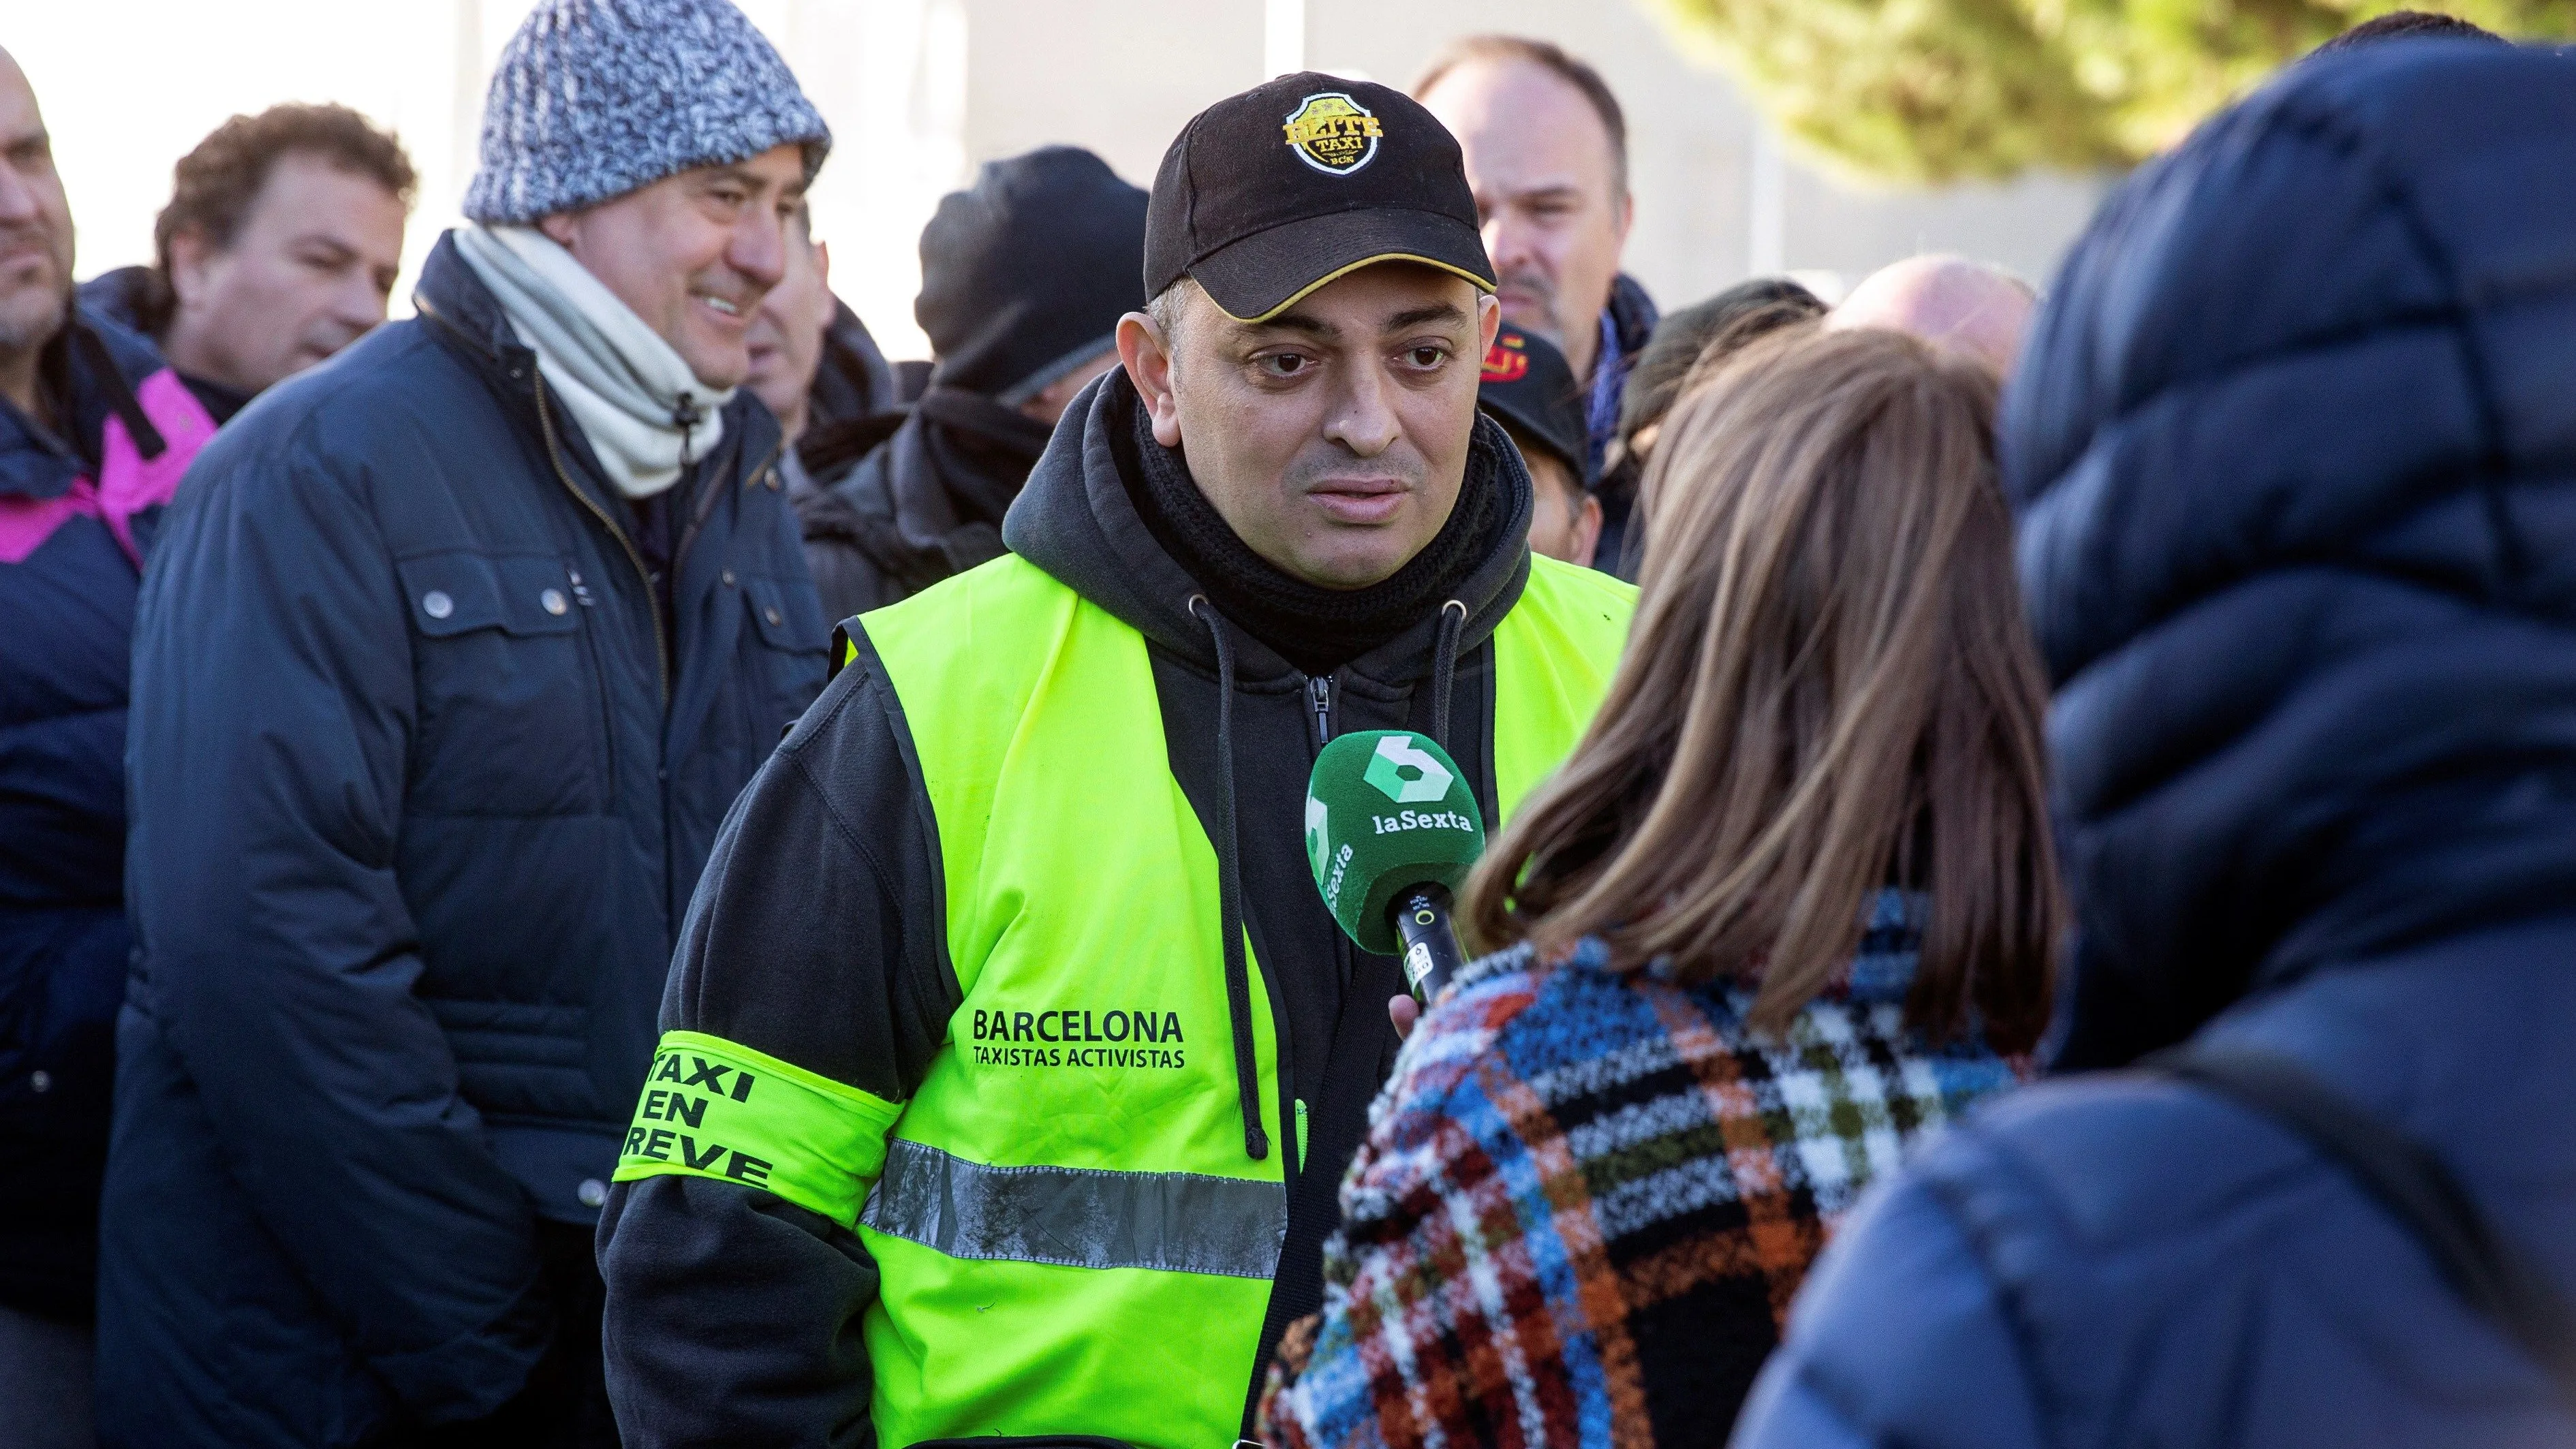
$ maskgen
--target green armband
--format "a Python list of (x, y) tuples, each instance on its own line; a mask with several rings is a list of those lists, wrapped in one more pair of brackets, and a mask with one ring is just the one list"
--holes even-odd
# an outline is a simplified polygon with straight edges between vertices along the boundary
[(614, 1176), (618, 1182), (665, 1174), (692, 1175), (762, 1187), (847, 1227), (854, 1225), (864, 1196), (883, 1169), (886, 1136), (902, 1110), (898, 1105), (736, 1043), (695, 1032), (673, 1031), (662, 1037)]

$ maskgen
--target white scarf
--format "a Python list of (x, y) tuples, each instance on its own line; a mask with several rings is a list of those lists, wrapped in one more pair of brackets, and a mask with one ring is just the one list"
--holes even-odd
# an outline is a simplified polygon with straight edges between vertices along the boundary
[[(544, 380), (576, 422), (615, 487), (628, 498), (651, 497), (675, 485), (685, 462), (703, 458), (722, 438), (722, 410), (734, 395), (734, 388), (712, 389), (697, 379), (681, 355), (560, 245), (533, 227), (466, 224), (454, 232), (461, 255), (496, 297), (518, 335), (536, 353)], [(696, 421), (684, 429), (678, 420), (693, 413)]]

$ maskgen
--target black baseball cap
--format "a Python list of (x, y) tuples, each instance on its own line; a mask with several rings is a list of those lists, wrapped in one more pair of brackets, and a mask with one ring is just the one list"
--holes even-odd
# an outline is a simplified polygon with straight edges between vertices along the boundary
[(1482, 361), (1478, 400), (1484, 410), (1563, 461), (1579, 485), (1585, 477), (1590, 435), (1578, 384), (1560, 349), (1506, 321)]
[(1384, 85), (1304, 72), (1279, 78), (1215, 104), (1193, 119), (1169, 148), (1156, 177), (1148, 210), (1144, 279), (1149, 299), (1186, 275), (1195, 279), (1221, 309), (1239, 321), (1266, 321), (1329, 281), (1374, 262), (1411, 261), (1455, 274), (1488, 293), (1496, 289), (1457, 141), (1420, 103)]

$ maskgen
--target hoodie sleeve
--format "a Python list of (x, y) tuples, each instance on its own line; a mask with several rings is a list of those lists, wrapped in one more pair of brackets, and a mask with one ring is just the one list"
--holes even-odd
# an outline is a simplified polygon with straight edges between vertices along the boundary
[[(758, 1082), (752, 1101), (784, 1079), (799, 1083), (794, 1101), (823, 1127), (793, 1134), (799, 1145), (830, 1136), (841, 1159), (799, 1167), (776, 1154), (743, 1176), (727, 1176), (734, 1157), (710, 1158), (718, 1117), (682, 1118), (649, 1082), (600, 1226), (599, 1257), (607, 1283), (605, 1349), (609, 1392), (632, 1445), (782, 1443), (870, 1446), (871, 1379), (859, 1323), (878, 1291), (877, 1269), (850, 1224), (883, 1153), (883, 1139), (939, 1047), (959, 997), (942, 951), (934, 832), (893, 697), (862, 648), (858, 663), (843, 670), (734, 806), (694, 898), (662, 1007), (663, 1054), (678, 1079), (748, 1066)], [(666, 1120), (665, 1155), (710, 1162), (705, 1172), (635, 1166)], [(708, 1133), (708, 1148), (683, 1146), (677, 1134), (696, 1124)]]
[(445, 1036), (413, 988), (422, 971), (417, 932), (394, 869), (417, 712), (405, 595), (363, 485), (305, 441), (252, 435), (211, 447), (181, 490), (138, 607), (129, 747), (131, 912), (141, 950), (136, 1005), (168, 1035), (234, 1174), (272, 1236), (372, 1368), (412, 1411), (433, 1422), (487, 1413), (517, 1388), (545, 1345), (532, 1208), (487, 1146), (479, 1113), (459, 1096), (458, 1068)]

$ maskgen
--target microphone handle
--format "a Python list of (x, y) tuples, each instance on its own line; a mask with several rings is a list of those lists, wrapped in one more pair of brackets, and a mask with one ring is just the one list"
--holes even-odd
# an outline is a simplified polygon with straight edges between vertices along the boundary
[(1438, 884), (1424, 884), (1401, 891), (1389, 905), (1389, 915), (1405, 948), (1401, 961), (1413, 997), (1426, 1006), (1438, 996), (1465, 962), (1451, 922), (1449, 892)]

